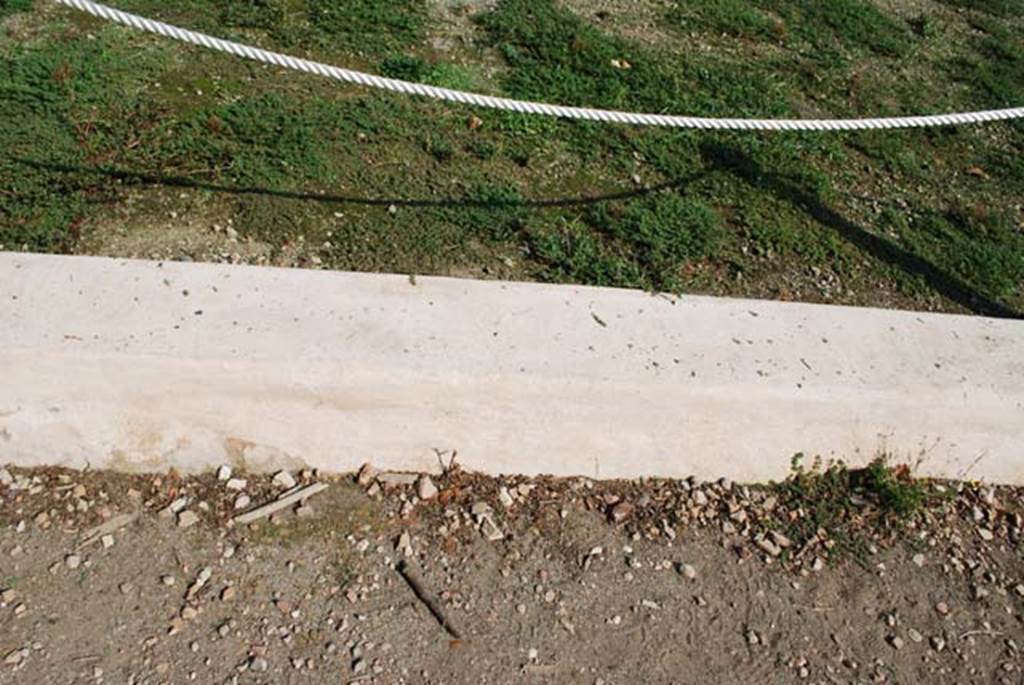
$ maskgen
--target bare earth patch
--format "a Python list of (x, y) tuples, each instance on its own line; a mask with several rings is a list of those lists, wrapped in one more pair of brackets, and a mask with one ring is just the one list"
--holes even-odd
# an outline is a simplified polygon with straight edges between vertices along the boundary
[[(307, 472), (275, 477), (248, 474), (136, 475), (8, 468), (0, 474), (0, 682), (215, 683), (587, 683), (882, 682), (1019, 683), (1021, 675), (1024, 564), (1020, 552), (1022, 491), (951, 484), (924, 485), (943, 496), (894, 532), (870, 531), (862, 552), (837, 554), (841, 540), (827, 532), (808, 539), (787, 538), (788, 525), (808, 516), (779, 489), (672, 481), (624, 482), (480, 477), (454, 469), (429, 480), (406, 474), (364, 474), (360, 482)], [(281, 497), (293, 487), (324, 481), (327, 491), (250, 525), (231, 525), (230, 517)], [(396, 567), (401, 561), (449, 626), (446, 631)], [(872, 506), (855, 501), (866, 521)]]

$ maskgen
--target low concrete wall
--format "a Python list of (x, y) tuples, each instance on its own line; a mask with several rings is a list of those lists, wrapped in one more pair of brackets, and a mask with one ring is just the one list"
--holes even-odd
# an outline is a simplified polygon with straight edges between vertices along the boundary
[(259, 469), (306, 464), (333, 471), (350, 470), (369, 460), (382, 467), (432, 470), (455, 449), (463, 466), (487, 472), (582, 474), (594, 477), (689, 476), (755, 481), (784, 477), (796, 451), (864, 462), (883, 450), (920, 465), (920, 473), (1024, 484), (1024, 323), (980, 318), (701, 297), (671, 298), (624, 290), (244, 267), (13, 254), (0, 254), (0, 462), (190, 471), (227, 462)]

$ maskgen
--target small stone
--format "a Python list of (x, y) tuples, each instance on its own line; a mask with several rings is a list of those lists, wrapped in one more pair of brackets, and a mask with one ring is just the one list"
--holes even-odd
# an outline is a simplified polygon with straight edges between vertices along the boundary
[(13, 477), (10, 473), (7, 468), (0, 468), (0, 485), (6, 486), (10, 486), (14, 481)]
[(159, 516), (167, 518), (178, 513), (184, 509), (188, 503), (188, 497), (180, 497), (174, 500), (159, 512)]
[(480, 517), (481, 530), (488, 541), (495, 542), (504, 540), (505, 536), (504, 532), (497, 526), (489, 514), (485, 514)]
[(300, 518), (310, 518), (314, 516), (315, 512), (312, 506), (307, 503), (305, 503), (298, 506), (295, 511), (296, 515)]
[(897, 650), (902, 649), (905, 643), (898, 635), (893, 635), (888, 638), (888, 641), (893, 648)]
[(773, 542), (765, 538), (761, 537), (755, 540), (755, 544), (763, 551), (771, 556), (776, 557), (780, 555), (782, 551), (780, 547)]
[(191, 599), (205, 586), (212, 576), (212, 570), (208, 567), (204, 567), (198, 574), (194, 582), (188, 589), (186, 596), (187, 599)]
[(0, 591), (0, 602), (6, 605), (13, 603), (17, 595), (16, 591), (10, 588), (7, 588)]
[(254, 656), (249, 661), (249, 669), (256, 672), (263, 672), (267, 670), (269, 666), (268, 662), (263, 657)]
[(995, 537), (993, 532), (988, 529), (983, 527), (979, 527), (978, 532), (979, 536), (985, 541), (992, 541)]
[(1020, 597), (1024, 597), (1024, 584), (1017, 584), (1014, 588), (1014, 592)]
[(788, 537), (782, 534), (775, 531), (771, 531), (770, 535), (777, 546), (784, 549), (791, 547), (791, 542)]
[(419, 477), (416, 484), (417, 496), (422, 500), (427, 501), (435, 498), (438, 494), (438, 490), (430, 477), (424, 474)]
[(811, 569), (815, 572), (819, 572), (824, 569), (825, 564), (824, 560), (820, 557), (815, 557), (812, 563)]
[(376, 480), (385, 490), (389, 490), (393, 488), (411, 486), (415, 484), (419, 477), (418, 474), (394, 472), (383, 472), (378, 475)]
[(178, 514), (177, 523), (178, 527), (182, 528), (186, 528), (190, 527), (198, 522), (199, 518), (197, 514), (190, 510), (186, 510)]
[(935, 610), (941, 615), (945, 616), (949, 614), (950, 610), (948, 604), (940, 600), (935, 606)]
[(756, 632), (752, 629), (748, 629), (745, 636), (747, 641), (748, 645), (754, 646), (760, 644), (760, 638)]
[(920, 632), (913, 628), (909, 628), (907, 631), (908, 636), (913, 642), (918, 643), (923, 642), (923, 636)]
[(357, 484), (363, 487), (367, 487), (375, 481), (379, 471), (370, 463), (365, 463), (360, 469), (357, 474), (356, 479)]
[(411, 543), (411, 537), (407, 531), (403, 531), (396, 542), (395, 549), (406, 557), (411, 557), (413, 554), (413, 549)]
[(231, 479), (232, 473), (232, 468), (228, 465), (221, 465), (217, 471), (217, 479), (220, 481), (227, 481)]
[(634, 510), (634, 505), (627, 502), (620, 502), (613, 506), (609, 513), (610, 520), (614, 523), (620, 523), (630, 516)]
[(251, 502), (251, 498), (245, 494), (241, 494), (236, 498), (233, 506), (235, 510), (239, 510), (244, 509), (249, 506)]
[(170, 574), (163, 574), (160, 579), (163, 585), (168, 586), (173, 586), (176, 581), (174, 576)]
[(506, 486), (500, 486), (498, 495), (499, 501), (505, 509), (510, 509), (514, 504), (514, 500)]
[(185, 605), (181, 610), (179, 615), (184, 621), (189, 621), (195, 618), (198, 614), (197, 609), (189, 605)]
[(81, 564), (82, 560), (80, 556), (76, 554), (70, 554), (65, 557), (65, 564), (68, 568), (73, 570), (79, 568)]
[(19, 617), (27, 612), (27, 607), (24, 603), (20, 603), (14, 606), (13, 612), (15, 617)]
[(104, 549), (109, 549), (115, 544), (115, 540), (113, 535), (108, 534), (101, 537), (101, 542)]
[(282, 470), (274, 474), (272, 482), (276, 486), (285, 489), (290, 489), (296, 486), (296, 480), (287, 470)]
[(239, 478), (229, 478), (225, 484), (225, 488), (229, 490), (235, 491), (239, 491), (244, 490), (247, 486), (247, 480)]
[(227, 602), (232, 600), (237, 596), (237, 592), (234, 586), (227, 586), (221, 591), (220, 596), (221, 601)]
[(16, 666), (29, 656), (30, 652), (28, 648), (17, 648), (5, 654), (3, 664), (11, 666)]
[(933, 650), (937, 652), (943, 651), (946, 645), (945, 640), (940, 636), (937, 635), (930, 638), (930, 644)]
[(911, 558), (914, 564), (919, 567), (923, 567), (926, 563), (926, 559), (925, 555), (921, 553), (917, 553)]
[(493, 510), (486, 502), (478, 501), (470, 507), (470, 512), (473, 516), (478, 518), (490, 514)]
[(697, 571), (694, 566), (686, 563), (682, 563), (677, 566), (679, 573), (689, 580), (695, 580), (697, 577)]

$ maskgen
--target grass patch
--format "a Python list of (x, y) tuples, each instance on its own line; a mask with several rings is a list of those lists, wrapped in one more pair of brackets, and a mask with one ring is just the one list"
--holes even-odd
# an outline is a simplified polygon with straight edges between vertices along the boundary
[(825, 3), (814, 0), (711, 0), (699, 3), (677, 0), (667, 14), (668, 23), (683, 29), (709, 31), (770, 41), (797, 49), (817, 52), (821, 58), (832, 58), (864, 52), (893, 56), (906, 54), (909, 43), (908, 28), (899, 24), (867, 0), (831, 0)]
[(24, 12), (30, 10), (32, 7), (32, 0), (0, 0), (0, 18), (17, 12)]
[(589, 224), (618, 243), (618, 253), (631, 262), (631, 268), (619, 268), (618, 273), (638, 273), (647, 289), (670, 291), (679, 290), (681, 283), (680, 268), (688, 262), (707, 256), (713, 252), (721, 237), (721, 222), (715, 211), (701, 201), (685, 198), (675, 191), (652, 195), (624, 205), (604, 204), (589, 212)]
[[(1024, 309), (1021, 269), (1024, 181), (1024, 128), (1009, 124), (936, 131), (773, 135), (641, 129), (478, 110), (373, 92), (262, 67), (102, 24), (62, 9), (48, 14), (26, 12), (17, 25), (29, 39), (0, 34), (0, 243), (9, 248), (74, 251), (100, 244), (105, 227), (145, 225), (156, 232), (171, 220), (180, 186), (200, 195), (196, 203), (277, 260), (343, 269), (446, 273), (859, 304), (971, 310), (972, 300), (948, 294), (944, 281), (956, 278), (980, 296)], [(328, 3), (309, 0), (120, 0), (118, 7), (221, 35), (413, 81), (551, 102), (711, 116), (810, 116), (948, 110), (1019, 103), (1024, 87), (1024, 24), (983, 10), (928, 13), (908, 23), (867, 0), (675, 3), (649, 41), (626, 38), (614, 11), (597, 25), (552, 0), (504, 0), (476, 14), (472, 41), (457, 42), (425, 1)]]
[(428, 13), (426, 0), (347, 0), (340, 2), (329, 0), (176, 0), (170, 3), (153, 0), (122, 0), (116, 5), (125, 10), (222, 36), (246, 39), (258, 38), (272, 48), (303, 48), (327, 55), (348, 55), (378, 57), (403, 49), (422, 40), (428, 27)]
[(840, 553), (851, 553), (857, 558), (863, 558), (868, 545), (879, 537), (888, 539), (908, 523), (930, 503), (924, 484), (913, 478), (906, 466), (889, 467), (884, 458), (876, 459), (862, 469), (851, 469), (841, 462), (824, 465), (817, 460), (809, 466), (802, 465), (802, 454), (793, 459), (793, 474), (785, 481), (775, 486), (777, 495), (788, 510), (797, 512), (790, 522), (789, 535), (799, 547), (814, 539), (832, 542), (826, 546)]
[(318, 40), (333, 48), (342, 47), (361, 54), (382, 54), (410, 45), (422, 38), (427, 18), (427, 10), (425, 0), (347, 0), (340, 2), (333, 0), (307, 0), (310, 26), (318, 33)]
[(780, 34), (784, 28), (780, 21), (776, 21), (755, 4), (744, 0), (708, 0), (702, 3), (676, 2), (668, 12), (667, 19), (672, 25), (685, 30), (708, 30), (732, 36), (769, 38)]
[[(510, 68), (505, 79), (505, 89), (514, 96), (573, 105), (585, 105), (659, 112), (684, 111), (749, 113), (778, 111), (782, 104), (774, 95), (778, 92), (770, 81), (751, 74), (740, 74), (711, 58), (698, 61), (670, 59), (601, 31), (549, 0), (504, 0), (494, 12), (484, 15), (479, 21), (492, 45), (502, 52)], [(590, 134), (590, 125), (577, 126)]]
[(1024, 280), (1024, 232), (1014, 225), (1006, 215), (979, 207), (972, 210), (957, 209), (944, 214), (930, 212), (923, 215), (912, 226), (898, 213), (887, 214), (892, 228), (906, 245), (916, 253), (929, 255), (933, 261), (970, 284), (980, 292), (991, 293), (999, 299), (1011, 297)]
[(1019, 18), (1021, 11), (1021, 6), (1019, 0), (939, 0), (947, 5), (958, 8), (971, 11), (983, 12), (994, 16), (1006, 18), (1017, 16)]
[(392, 55), (383, 60), (380, 65), (381, 74), (388, 77), (407, 81), (420, 82), (451, 89), (462, 90), (472, 89), (474, 85), (474, 78), (464, 68), (447, 63), (441, 62), (430, 64), (426, 60), (416, 56), (406, 55)]

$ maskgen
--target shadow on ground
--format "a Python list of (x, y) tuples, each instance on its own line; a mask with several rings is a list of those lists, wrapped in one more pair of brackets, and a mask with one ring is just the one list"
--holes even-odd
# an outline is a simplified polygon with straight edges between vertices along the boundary
[(281, 190), (254, 186), (235, 186), (208, 182), (186, 177), (131, 170), (113, 167), (95, 167), (48, 162), (24, 158), (11, 158), (16, 162), (32, 168), (65, 173), (88, 174), (111, 178), (127, 183), (193, 189), (235, 195), (254, 195), (331, 204), (414, 208), (447, 207), (503, 208), (513, 206), (536, 208), (582, 206), (637, 198), (667, 190), (684, 188), (714, 172), (725, 172), (739, 178), (751, 187), (769, 192), (807, 214), (873, 259), (897, 268), (909, 275), (921, 278), (935, 292), (975, 314), (1000, 318), (1022, 319), (1024, 314), (979, 292), (961, 279), (920, 256), (844, 217), (790, 178), (765, 169), (743, 152), (733, 147), (719, 144), (706, 144), (701, 148), (706, 167), (699, 172), (651, 186), (610, 193), (561, 198), (521, 199), (479, 199), (454, 197), (433, 199), (370, 197)]

